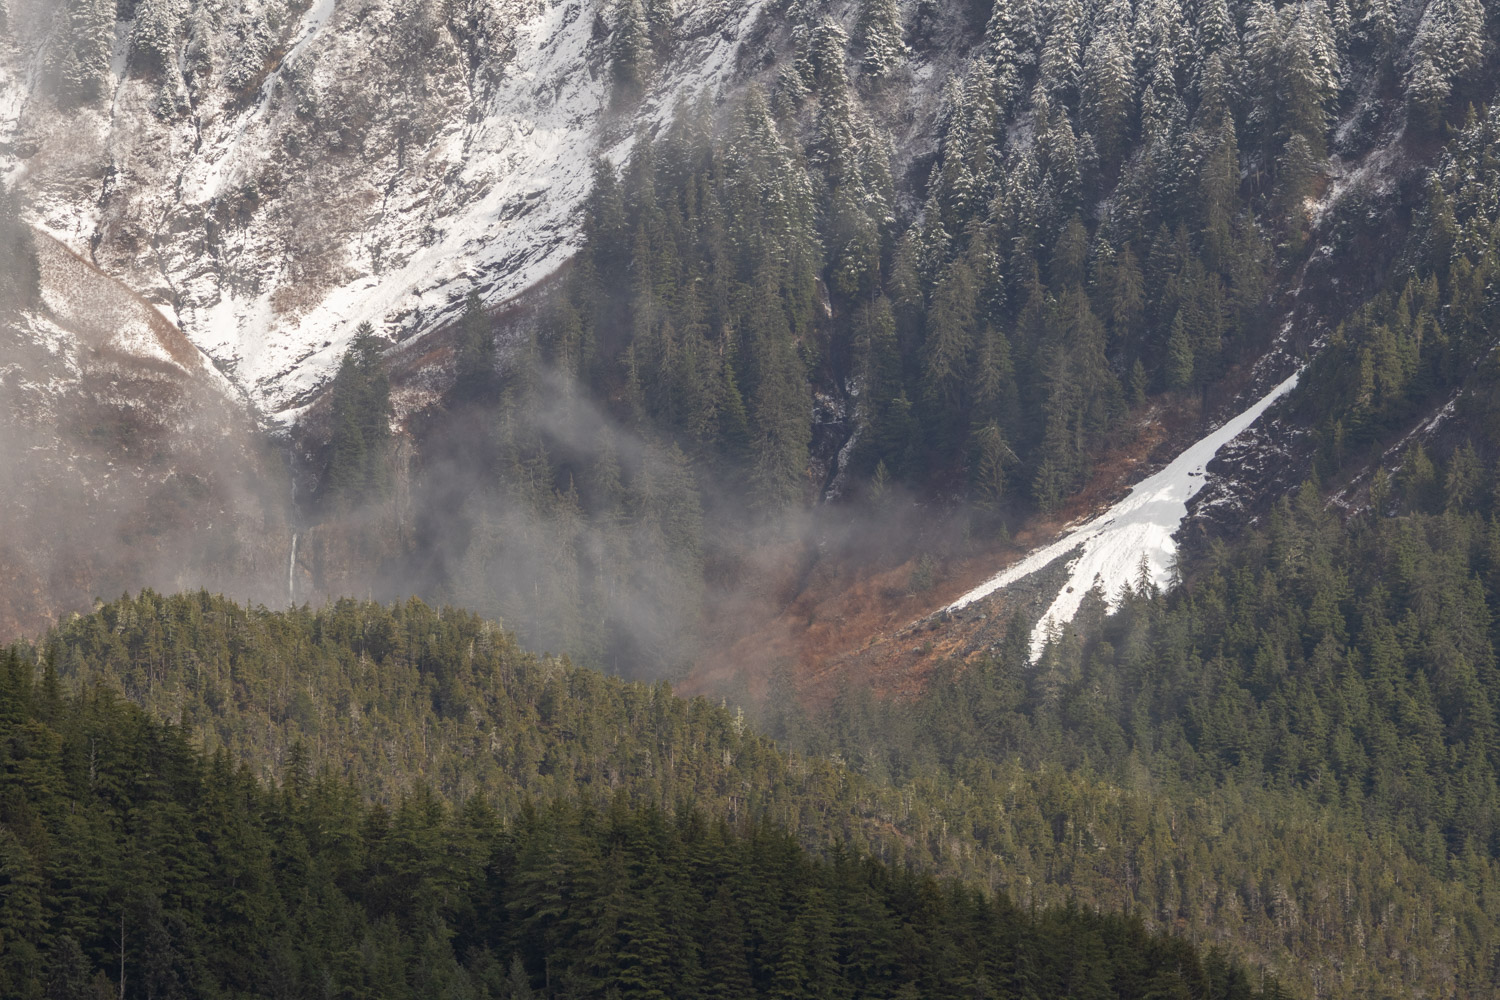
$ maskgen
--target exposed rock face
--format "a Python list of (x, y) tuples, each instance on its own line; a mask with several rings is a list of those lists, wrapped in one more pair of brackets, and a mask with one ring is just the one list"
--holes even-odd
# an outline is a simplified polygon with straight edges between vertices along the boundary
[(232, 387), (179, 331), (150, 305), (57, 242), (40, 235), (35, 242), (40, 295), (28, 308), (0, 324), (0, 521), (0, 561), (8, 578), (0, 591), (0, 641), (35, 632), (63, 611), (86, 609), (94, 599), (148, 586), (166, 590), (204, 586), (271, 604), (282, 601), (290, 537), (285, 474)]
[(358, 322), (367, 320), (398, 341), (432, 329), (454, 316), (471, 288), (493, 304), (538, 282), (571, 255), (593, 153), (622, 157), (635, 128), (667, 118), (679, 96), (716, 91), (735, 74), (742, 41), (760, 16), (762, 4), (691, 3), (678, 14), (648, 98), (631, 114), (611, 110), (609, 8), (584, 0), (127, 0), (98, 14), (99, 0), (12, 0), (0, 93), (0, 151), (23, 182), (37, 225), (164, 310), (265, 412), (290, 417), (330, 373)]
[[(305, 527), (294, 555), (295, 489), (284, 468), (285, 438), (269, 445), (259, 430), (308, 416), (290, 448), (320, 434), (315, 400), (361, 321), (402, 345), (391, 353), (398, 420), (438, 401), (447, 382), (445, 338), (424, 336), (454, 320), (472, 289), (488, 304), (529, 308), (576, 247), (595, 154), (623, 162), (638, 131), (663, 126), (684, 100), (725, 103), (756, 81), (772, 90), (806, 40), (793, 37), (775, 0), (651, 0), (651, 63), (643, 93), (622, 99), (613, 84), (619, 10), (613, 0), (0, 0), (0, 182), (18, 186), (46, 271), (41, 301), (0, 323), (4, 453), (18, 471), (9, 482), (5, 557), (26, 580), (0, 600), (0, 633), (34, 629), (46, 619), (127, 588), (210, 586), (266, 603), (366, 591), (411, 518), (396, 500), (363, 522)], [(895, 169), (924, 178), (945, 79), (966, 60), (974, 29), (958, 10), (885, 87), (858, 95), (890, 142)], [(76, 496), (76, 511), (47, 511), (37, 497)], [(844, 4), (826, 13), (850, 26), (858, 5)]]

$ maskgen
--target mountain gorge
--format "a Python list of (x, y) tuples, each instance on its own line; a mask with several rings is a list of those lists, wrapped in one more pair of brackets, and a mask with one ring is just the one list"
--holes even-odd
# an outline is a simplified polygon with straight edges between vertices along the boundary
[[(0, 337), (0, 631), (6, 639), (0, 973), (19, 996), (83, 978), (114, 995), (793, 996), (1493, 996), (1500, 977), (1500, 660), (1499, 124), (1495, 17), (1479, 0), (733, 3), (326, 0), (7, 0), (0, 32)], [(246, 938), (276, 975), (235, 966), (200, 897), (168, 875), (77, 890), (76, 852), (95, 842), (182, 858), (234, 889), (248, 872)], [(100, 744), (151, 761), (135, 785), (94, 763)], [(200, 824), (186, 840), (152, 824), (169, 802)], [(745, 933), (723, 950), (686, 906)]]

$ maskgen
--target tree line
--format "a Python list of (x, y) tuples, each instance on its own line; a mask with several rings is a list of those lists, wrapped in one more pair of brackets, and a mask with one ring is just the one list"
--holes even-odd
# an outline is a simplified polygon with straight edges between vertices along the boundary
[(728, 822), (686, 807), (671, 813), (616, 796), (604, 810), (568, 797), (526, 803), (505, 820), (479, 795), (452, 807), (422, 784), (389, 806), (366, 804), (364, 790), (311, 763), (303, 743), (288, 749), (276, 783), (266, 783), (224, 749), (203, 753), (186, 728), (158, 722), (102, 687), (67, 694), (56, 673), (8, 650), (0, 667), (0, 991), (15, 998), (358, 997), (809, 997), (1172, 997), (1235, 1000), (1283, 996), (1275, 981), (1256, 982), (1220, 953), (1146, 931), (1140, 921), (1072, 907), (1041, 912), (837, 848), (819, 859), (765, 821)]

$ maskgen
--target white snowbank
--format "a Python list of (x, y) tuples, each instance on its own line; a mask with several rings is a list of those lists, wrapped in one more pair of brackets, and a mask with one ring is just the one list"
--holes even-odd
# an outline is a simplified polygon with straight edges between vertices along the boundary
[(1186, 449), (1164, 469), (1135, 486), (1125, 498), (1087, 523), (1066, 532), (1053, 543), (1034, 552), (952, 603), (946, 610), (957, 610), (1035, 573), (1071, 551), (1082, 550), (1068, 566), (1069, 577), (1032, 633), (1032, 661), (1041, 655), (1051, 626), (1072, 620), (1097, 577), (1111, 606), (1117, 606), (1120, 589), (1139, 580), (1143, 557), (1153, 582), (1165, 584), (1178, 547), (1173, 537), (1187, 514), (1187, 503), (1205, 484), (1205, 467), (1221, 448), (1250, 427), (1269, 406), (1296, 386), (1300, 372), (1289, 377), (1253, 405)]

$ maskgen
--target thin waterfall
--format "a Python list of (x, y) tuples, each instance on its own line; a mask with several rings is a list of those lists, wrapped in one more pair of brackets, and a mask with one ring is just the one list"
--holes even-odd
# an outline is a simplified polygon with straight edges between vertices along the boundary
[(289, 604), (295, 606), (295, 567), (298, 538), (298, 533), (294, 531), (292, 535), (287, 576)]

